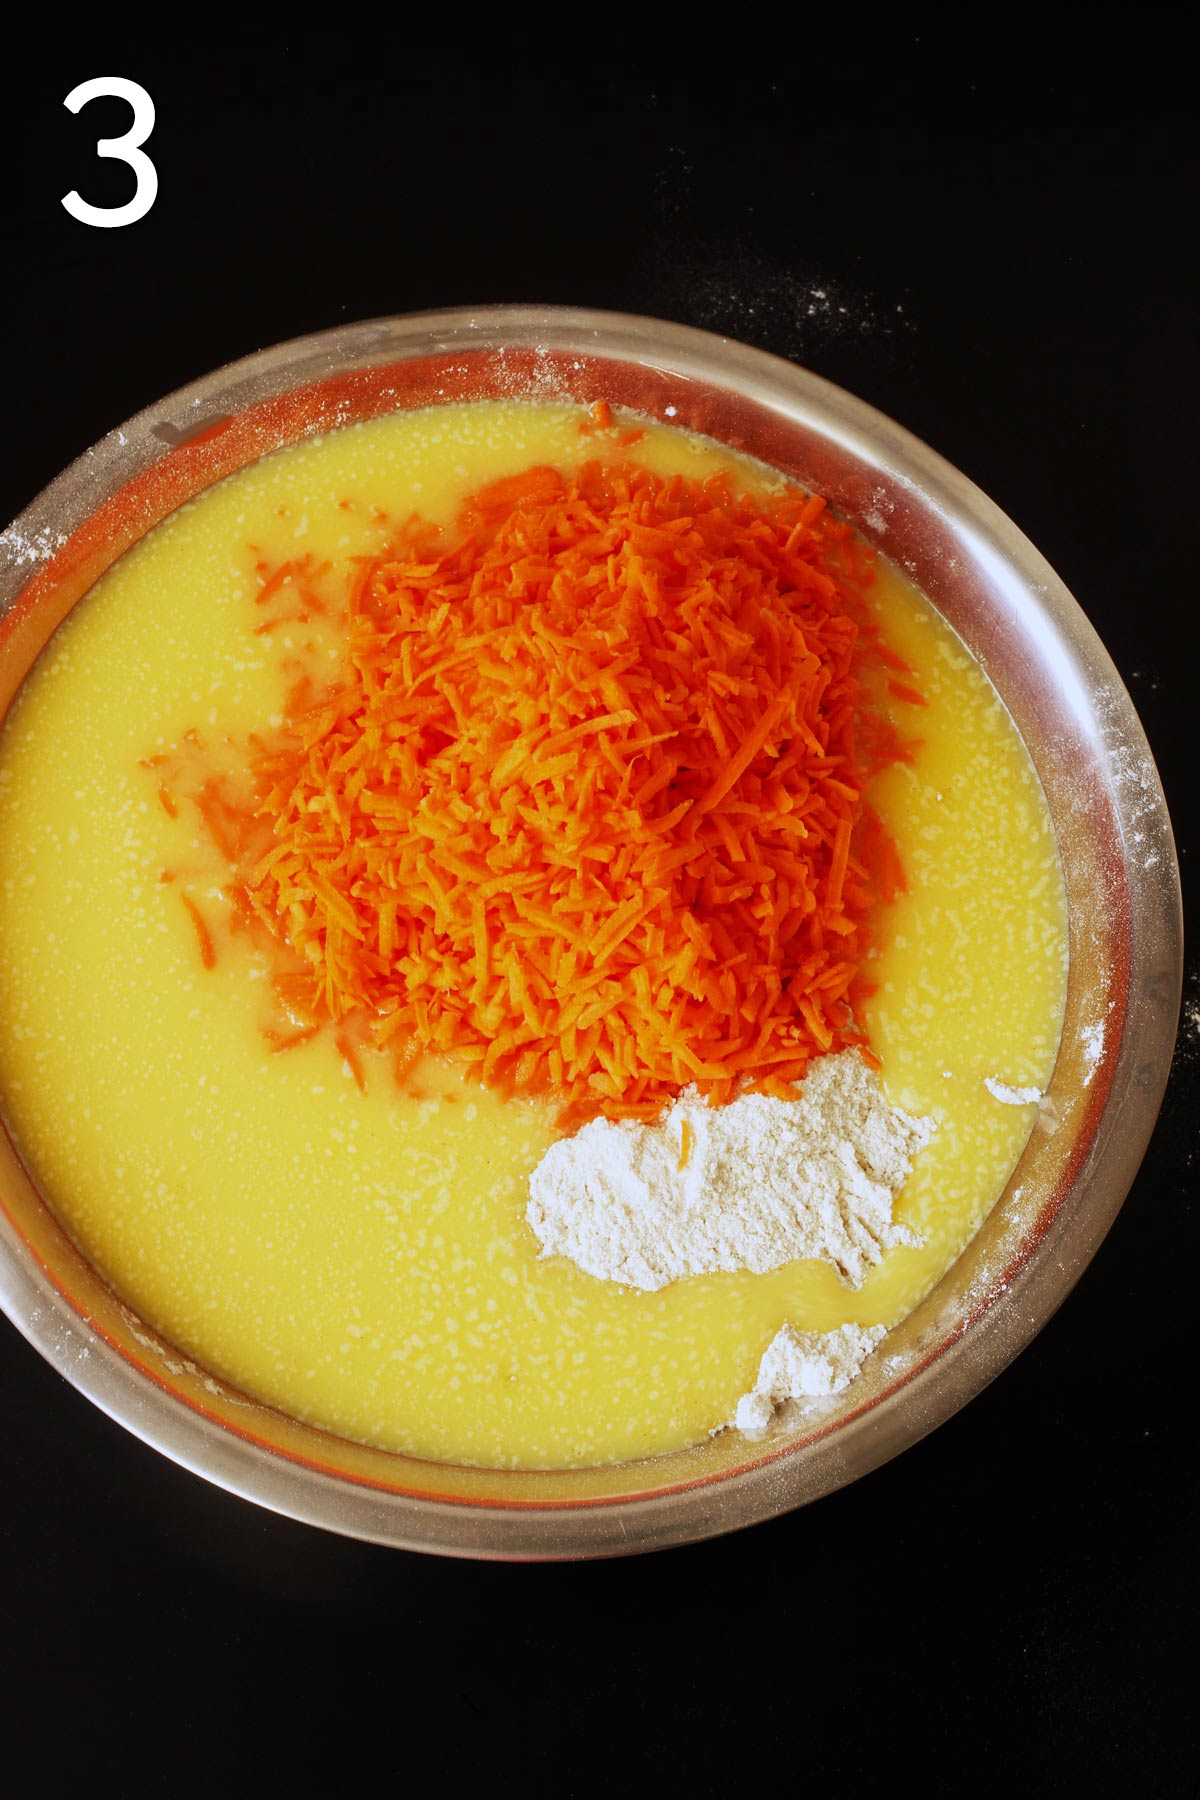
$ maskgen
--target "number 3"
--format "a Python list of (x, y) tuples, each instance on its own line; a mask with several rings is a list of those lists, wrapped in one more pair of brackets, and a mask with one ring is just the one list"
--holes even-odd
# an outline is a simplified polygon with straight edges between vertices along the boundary
[(74, 219), (89, 225), (103, 227), (119, 227), (138, 221), (149, 212), (157, 196), (158, 178), (154, 162), (139, 148), (150, 135), (155, 125), (155, 109), (150, 94), (137, 83), (120, 76), (92, 78), (76, 86), (63, 101), (64, 106), (74, 114), (96, 97), (115, 97), (126, 101), (133, 110), (133, 124), (123, 136), (97, 140), (97, 156), (126, 161), (137, 175), (137, 185), (133, 198), (122, 206), (97, 207), (85, 202), (74, 188), (61, 202)]

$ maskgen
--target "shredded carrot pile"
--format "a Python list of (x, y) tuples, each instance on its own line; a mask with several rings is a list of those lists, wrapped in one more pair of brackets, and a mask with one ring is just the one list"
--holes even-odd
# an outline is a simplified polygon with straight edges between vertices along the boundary
[(260, 837), (234, 882), (237, 904), (294, 954), (288, 992), (303, 1038), (309, 1022), (371, 1019), (371, 1036), (406, 1058), (427, 1050), (466, 1061), (487, 1083), (553, 1094), (567, 1123), (595, 1115), (651, 1117), (691, 1082), (717, 1104), (751, 1082), (781, 1093), (822, 1053), (864, 1042), (856, 1016), (876, 907), (904, 885), (895, 850), (863, 791), (881, 764), (907, 754), (895, 731), (863, 695), (864, 670), (912, 672), (880, 643), (862, 602), (870, 555), (815, 497), (742, 498), (722, 479), (661, 478), (634, 464), (589, 462), (571, 479), (546, 466), (494, 483), (467, 502), (452, 542), (413, 524), (385, 555), (345, 570), (346, 651), (336, 688), (321, 695), (300, 682), (284, 729), (254, 748)]

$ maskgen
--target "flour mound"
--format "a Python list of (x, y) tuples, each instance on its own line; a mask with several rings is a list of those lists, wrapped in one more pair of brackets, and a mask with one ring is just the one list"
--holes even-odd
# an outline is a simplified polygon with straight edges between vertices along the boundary
[(843, 1281), (856, 1289), (889, 1248), (921, 1241), (907, 1228), (893, 1222), (893, 1201), (911, 1172), (912, 1158), (933, 1136), (934, 1121), (914, 1118), (886, 1103), (878, 1077), (852, 1049), (814, 1062), (794, 1101), (749, 1094), (713, 1109), (690, 1087), (655, 1125), (597, 1119), (551, 1147), (532, 1176), (526, 1217), (545, 1254), (563, 1255), (590, 1275), (653, 1291), (675, 1280), (717, 1271), (767, 1272), (802, 1257), (830, 1263)]
[(777, 1408), (786, 1402), (831, 1396), (842, 1392), (858, 1374), (865, 1359), (887, 1332), (883, 1325), (863, 1327), (850, 1323), (827, 1333), (799, 1330), (789, 1325), (783, 1326), (764, 1353), (754, 1388), (739, 1400), (733, 1424), (740, 1430), (750, 1432), (765, 1429)]

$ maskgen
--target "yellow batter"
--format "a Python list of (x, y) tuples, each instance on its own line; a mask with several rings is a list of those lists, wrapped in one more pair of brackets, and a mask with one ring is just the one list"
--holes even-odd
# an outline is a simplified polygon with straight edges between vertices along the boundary
[[(248, 632), (256, 556), (338, 558), (379, 547), (389, 515), (449, 520), (468, 491), (539, 461), (567, 468), (595, 451), (574, 408), (493, 402), (383, 418), (283, 452), (232, 478), (173, 516), (117, 564), (61, 628), (17, 698), (0, 742), (0, 1091), (10, 1130), (42, 1190), (88, 1255), (141, 1314), (200, 1363), (291, 1413), (362, 1440), (434, 1458), (515, 1468), (583, 1464), (679, 1449), (730, 1417), (777, 1328), (898, 1321), (930, 1288), (987, 1216), (1030, 1132), (1034, 1107), (1002, 1104), (983, 1081), (1044, 1088), (1056, 1057), (1066, 977), (1065, 905), (1056, 848), (1043, 796), (1017, 733), (979, 668), (918, 594), (886, 570), (877, 591), (888, 640), (917, 670), (929, 707), (895, 706), (900, 727), (925, 739), (914, 766), (889, 769), (871, 795), (896, 838), (910, 887), (885, 919), (868, 1022), (892, 1102), (939, 1122), (896, 1209), (925, 1245), (891, 1252), (856, 1294), (820, 1264), (683, 1281), (652, 1295), (619, 1289), (539, 1256), (524, 1218), (528, 1176), (554, 1135), (545, 1109), (500, 1100), (450, 1069), (426, 1064), (423, 1097), (400, 1096), (384, 1061), (367, 1058), (365, 1094), (327, 1041), (269, 1055), (259, 1028), (266, 971), (244, 939), (223, 939), (215, 969), (204, 970), (180, 885), (220, 923), (222, 873), (191, 809), (170, 820), (140, 759), (176, 744), (188, 727), (235, 738), (277, 715), (286, 689), (279, 652), (301, 647), (303, 626), (256, 638)], [(695, 475), (733, 461), (712, 445), (659, 428), (626, 454)]]

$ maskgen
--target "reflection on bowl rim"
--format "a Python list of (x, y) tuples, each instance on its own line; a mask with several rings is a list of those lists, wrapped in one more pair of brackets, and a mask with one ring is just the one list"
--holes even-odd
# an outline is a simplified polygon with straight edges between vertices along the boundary
[(614, 1554), (695, 1539), (755, 1522), (834, 1490), (917, 1440), (977, 1393), (1035, 1334), (1076, 1282), (1116, 1215), (1144, 1153), (1165, 1085), (1178, 1016), (1182, 955), (1178, 873), (1164, 798), (1137, 715), (1094, 631), (1052, 570), (1006, 516), (940, 456), (862, 402), (768, 353), (663, 321), (583, 310), (501, 306), (368, 321), (277, 346), (202, 378), (112, 432), (39, 495), (0, 539), (0, 705), (6, 705), (50, 631), (118, 554), (185, 499), (274, 448), (395, 408), (502, 394), (612, 401), (737, 446), (817, 489), (911, 575), (965, 639), (1013, 714), (1047, 792), (1067, 879), (1072, 954), (1066, 1029), (1045, 1117), (990, 1218), (926, 1301), (890, 1335), (857, 1384), (822, 1414), (782, 1424), (758, 1444), (729, 1431), (688, 1452), (585, 1471), (509, 1472), (433, 1464), (351, 1443), (250, 1400), (177, 1353), (112, 1294), (44, 1207), (6, 1138), (0, 1145), (0, 1304), (34, 1346), (96, 1404), (148, 1443), (219, 1485), (288, 1515), (357, 1537), (455, 1555), (540, 1559)]

